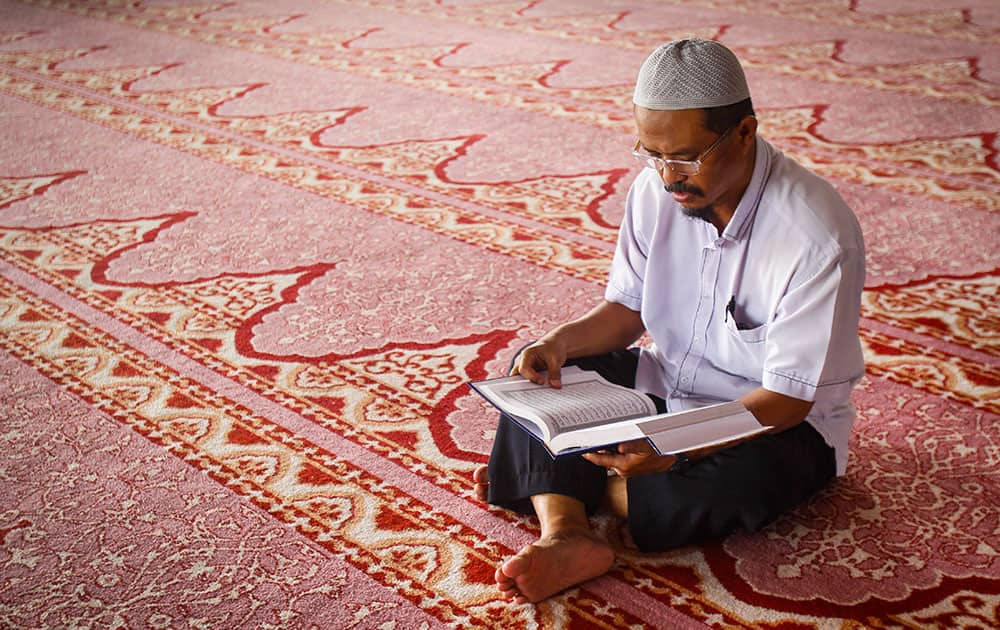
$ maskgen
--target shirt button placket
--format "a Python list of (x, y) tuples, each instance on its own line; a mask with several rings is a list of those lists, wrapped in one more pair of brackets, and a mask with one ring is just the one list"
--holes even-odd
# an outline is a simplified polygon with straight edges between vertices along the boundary
[(690, 391), (690, 387), (694, 381), (698, 367), (704, 354), (708, 327), (713, 313), (715, 288), (720, 262), (720, 250), (713, 247), (706, 247), (703, 251), (703, 264), (701, 268), (699, 304), (694, 319), (693, 332), (689, 351), (682, 362), (679, 372), (679, 382), (680, 388), (686, 391)]

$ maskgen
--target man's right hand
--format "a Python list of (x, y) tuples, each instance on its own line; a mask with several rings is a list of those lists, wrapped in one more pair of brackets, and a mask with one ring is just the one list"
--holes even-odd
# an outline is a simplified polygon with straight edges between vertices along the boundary
[(547, 384), (554, 388), (561, 388), (561, 381), (560, 370), (567, 358), (566, 346), (554, 335), (547, 336), (526, 347), (516, 359), (511, 371), (511, 375), (520, 375), (534, 383), (542, 385)]
[(560, 370), (568, 358), (594, 356), (626, 348), (640, 337), (644, 330), (640, 313), (617, 303), (603, 301), (582, 317), (554, 329), (534, 343), (526, 347), (517, 358), (511, 371), (512, 375), (519, 375), (539, 385), (547, 384), (554, 388), (561, 388)]

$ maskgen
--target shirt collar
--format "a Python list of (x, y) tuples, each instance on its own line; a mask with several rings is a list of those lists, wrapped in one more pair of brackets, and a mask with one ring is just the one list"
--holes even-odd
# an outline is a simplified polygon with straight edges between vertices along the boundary
[(755, 162), (753, 172), (749, 183), (731, 219), (727, 225), (721, 237), (729, 241), (738, 241), (748, 236), (751, 227), (770, 174), (772, 157), (772, 150), (769, 144), (757, 135), (755, 139)]

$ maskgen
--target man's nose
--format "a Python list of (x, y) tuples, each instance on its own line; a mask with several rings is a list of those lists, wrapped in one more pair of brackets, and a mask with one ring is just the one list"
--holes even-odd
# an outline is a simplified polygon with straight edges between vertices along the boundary
[(678, 182), (686, 180), (688, 176), (677, 173), (667, 165), (663, 165), (665, 166), (660, 170), (659, 174), (663, 182), (668, 186)]

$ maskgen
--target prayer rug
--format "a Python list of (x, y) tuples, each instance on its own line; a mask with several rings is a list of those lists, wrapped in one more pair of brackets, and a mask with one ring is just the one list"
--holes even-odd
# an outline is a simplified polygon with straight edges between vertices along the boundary
[[(601, 0), (342, 0), (316, 1), (2, 0), (0, 12), (0, 627), (644, 628), (939, 628), (1000, 626), (1000, 272), (1000, 163), (1000, 13), (995, 0)], [(869, 372), (853, 397), (859, 410), (848, 472), (819, 496), (759, 532), (663, 554), (637, 554), (619, 522), (600, 516), (596, 527), (621, 551), (612, 572), (534, 606), (502, 602), (491, 578), (497, 565), (537, 536), (536, 522), (476, 502), (469, 473), (486, 459), (496, 418), (464, 383), (501, 374), (517, 348), (599, 301), (634, 165), (630, 94), (637, 67), (655, 45), (680, 36), (716, 38), (732, 47), (745, 65), (764, 137), (834, 183), (861, 218), (869, 254), (861, 331)]]

